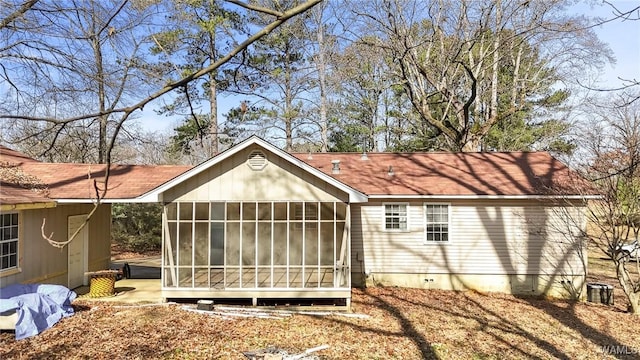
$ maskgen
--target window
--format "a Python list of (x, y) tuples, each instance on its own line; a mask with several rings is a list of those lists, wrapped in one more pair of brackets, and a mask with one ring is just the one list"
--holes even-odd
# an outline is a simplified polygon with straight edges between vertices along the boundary
[(407, 222), (407, 204), (385, 204), (384, 207), (385, 214), (384, 217), (385, 224), (384, 230), (399, 230), (404, 231), (408, 229)]
[(6, 214), (0, 214), (0, 271), (15, 268), (17, 268), (18, 254), (18, 213), (8, 213)]
[(427, 242), (449, 242), (449, 205), (445, 204), (425, 204), (426, 223), (425, 230)]

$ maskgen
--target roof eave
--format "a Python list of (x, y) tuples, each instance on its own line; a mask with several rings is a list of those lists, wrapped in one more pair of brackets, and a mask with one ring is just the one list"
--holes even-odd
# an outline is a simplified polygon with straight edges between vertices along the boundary
[(464, 195), (449, 195), (445, 194), (439, 195), (426, 194), (428, 195), (418, 194), (400, 194), (396, 195), (384, 194), (368, 195), (368, 197), (372, 199), (438, 199), (436, 200), (445, 199), (479, 200), (487, 199), (496, 200), (545, 200), (556, 199), (579, 200), (594, 200), (601, 199), (602, 195), (478, 195), (474, 194)]
[(8, 211), (25, 210), (36, 209), (53, 208), (57, 206), (56, 201), (49, 201), (47, 202), (21, 203), (17, 204), (5, 204), (7, 203), (0, 204), (0, 211)]
[[(98, 202), (105, 204), (120, 203), (157, 203), (159, 202), (157, 198), (155, 199), (151, 197), (138, 197), (136, 198), (110, 198), (102, 199)], [(63, 198), (55, 200), (61, 204), (94, 204), (98, 201), (95, 199), (84, 199)]]

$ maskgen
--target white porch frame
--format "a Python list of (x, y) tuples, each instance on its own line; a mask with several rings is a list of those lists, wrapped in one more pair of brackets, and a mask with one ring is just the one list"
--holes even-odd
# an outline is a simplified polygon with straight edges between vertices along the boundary
[[(337, 201), (311, 201), (289, 200), (285, 201), (198, 201), (175, 202), (165, 205), (163, 213), (162, 274), (162, 289), (164, 298), (191, 297), (251, 297), (340, 298), (349, 298), (351, 285), (350, 258), (350, 204)], [(215, 221), (223, 224), (223, 266), (212, 264), (212, 225)], [(196, 264), (196, 224), (207, 222), (207, 265)], [(259, 243), (260, 224), (270, 224), (269, 265), (260, 264), (259, 255), (261, 247)], [(275, 229), (277, 223), (286, 230), (286, 265), (274, 264), (274, 254), (280, 249), (275, 249), (278, 234)], [(244, 224), (254, 224), (253, 242), (253, 264), (243, 264)], [(314, 224), (317, 229), (315, 236), (317, 251), (313, 265), (306, 265), (307, 226)], [(302, 247), (300, 265), (291, 263), (292, 236), (291, 228), (301, 224), (301, 239), (294, 239)], [(332, 256), (330, 263), (323, 258), (323, 245), (327, 245), (322, 233), (322, 224), (331, 224), (333, 231), (331, 248)], [(227, 256), (227, 250), (230, 242), (237, 242), (238, 264), (231, 263)], [(224, 204), (224, 219), (212, 219), (212, 207), (214, 203)], [(208, 204), (206, 219), (197, 219), (196, 204)], [(191, 223), (190, 244), (180, 244), (186, 239), (180, 234), (181, 228)], [(230, 219), (228, 212), (230, 203), (239, 204), (239, 219)], [(277, 203), (286, 205), (286, 219), (276, 219), (276, 207)], [(237, 238), (228, 236), (228, 224), (238, 224), (239, 233)], [(186, 255), (178, 249), (191, 245), (190, 259), (183, 263), (180, 257)], [(191, 219), (181, 219), (180, 209), (190, 204)], [(260, 219), (260, 211), (265, 205), (269, 203), (269, 219)], [(245, 206), (255, 207), (255, 214), (244, 220)], [(310, 208), (315, 207), (315, 218), (307, 220), (307, 204), (313, 204)], [(206, 282), (196, 280), (197, 270), (206, 271)], [(332, 204), (333, 213), (330, 219), (325, 218), (326, 204)], [(292, 213), (292, 203), (302, 206), (302, 214)], [(222, 270), (222, 285), (212, 282), (213, 277), (218, 277)], [(276, 274), (282, 274), (283, 269), (287, 278), (283, 281), (276, 281)], [(297, 285), (292, 285), (292, 276), (301, 277)], [(168, 214), (168, 206), (175, 206), (175, 214)], [(338, 206), (344, 215), (338, 218)], [(322, 273), (325, 277), (330, 273), (328, 281), (320, 277)], [(189, 272), (189, 276), (182, 275), (180, 270)], [(260, 280), (268, 278), (267, 286)]]

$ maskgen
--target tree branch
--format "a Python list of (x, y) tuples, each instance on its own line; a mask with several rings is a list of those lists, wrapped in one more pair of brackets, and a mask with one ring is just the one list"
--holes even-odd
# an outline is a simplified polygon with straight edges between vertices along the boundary
[(3, 29), (8, 26), (8, 24), (15, 20), (23, 15), (33, 7), (39, 0), (29, 0), (22, 4), (20, 8), (8, 16), (0, 21), (0, 29)]
[(278, 18), (285, 16), (285, 14), (271, 9), (250, 4), (242, 2), (238, 0), (223, 0), (226, 2), (231, 3), (249, 10), (255, 11), (267, 14), (272, 15)]
[(308, 10), (323, 0), (308, 0), (308, 1), (286, 11), (277, 19), (267, 25), (233, 49), (226, 55), (215, 62), (204, 68), (179, 80), (170, 83), (146, 98), (133, 105), (126, 107), (116, 108), (111, 110), (81, 115), (72, 118), (60, 119), (44, 117), (4, 114), (0, 114), (0, 118), (13, 119), (36, 120), (62, 124), (80, 120), (99, 117), (113, 113), (120, 113), (129, 114), (137, 110), (142, 110), (147, 104), (160, 97), (172, 91), (185, 85), (194, 80), (204, 76), (220, 67), (236, 55), (280, 26), (289, 19)]

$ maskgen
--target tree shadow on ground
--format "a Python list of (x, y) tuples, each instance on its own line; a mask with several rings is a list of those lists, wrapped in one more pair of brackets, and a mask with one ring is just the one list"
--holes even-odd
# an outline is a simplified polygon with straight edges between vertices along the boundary
[[(372, 307), (394, 317), (397, 321), (396, 325), (389, 322), (387, 330), (364, 322), (356, 323), (338, 318), (331, 318), (331, 321), (352, 327), (360, 332), (388, 336), (404, 337), (413, 343), (421, 358), (429, 359), (442, 357), (440, 346), (455, 352), (457, 347), (473, 348), (474, 356), (494, 356), (501, 353), (504, 357), (574, 359), (577, 351), (594, 353), (605, 346), (621, 349), (634, 349), (633, 344), (625, 344), (614, 337), (585, 322), (576, 312), (578, 303), (569, 301), (553, 301), (545, 299), (521, 298), (503, 294), (484, 294), (473, 292), (387, 288), (380, 287), (358, 290), (362, 294), (354, 297), (354, 307)], [(572, 344), (565, 344), (562, 339), (555, 339), (553, 331), (559, 331), (576, 341)], [(437, 332), (446, 332), (452, 328), (462, 331), (462, 335), (450, 337)], [(531, 307), (534, 311), (531, 318), (525, 313), (519, 313), (520, 307)], [(623, 359), (634, 357), (627, 354), (614, 355)]]

